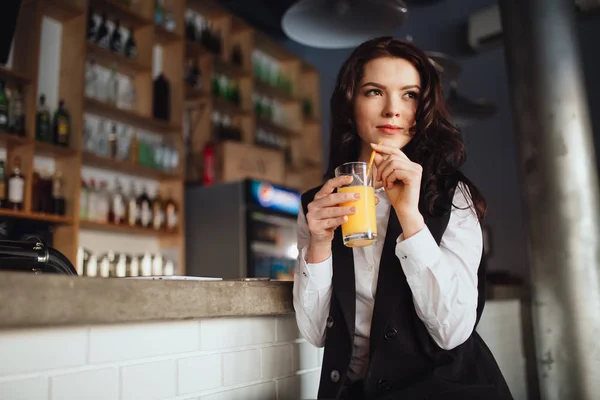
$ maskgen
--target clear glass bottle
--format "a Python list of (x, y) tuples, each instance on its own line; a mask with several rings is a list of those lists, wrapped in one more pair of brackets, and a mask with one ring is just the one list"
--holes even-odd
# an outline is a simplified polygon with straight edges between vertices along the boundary
[(22, 210), (23, 208), (24, 195), (25, 183), (25, 179), (21, 171), (21, 159), (18, 155), (17, 157), (15, 157), (11, 175), (8, 179), (8, 208), (15, 210)]
[(99, 98), (98, 88), (99, 84), (98, 79), (98, 69), (94, 58), (90, 57), (87, 62), (86, 68), (85, 79), (85, 96), (89, 98), (95, 99)]
[(140, 214), (139, 221), (139, 225), (144, 228), (150, 228), (152, 224), (152, 210), (151, 201), (147, 193), (146, 186), (142, 186), (142, 191), (140, 195), (137, 200), (138, 208)]
[(120, 182), (117, 179), (115, 189), (112, 194), (112, 198), (110, 206), (109, 218), (110, 222), (118, 225), (126, 223), (126, 208), (125, 199)]
[(121, 90), (120, 95), (119, 102), (119, 108), (130, 110), (136, 110), (136, 98), (137, 94), (135, 89), (134, 76), (129, 74), (124, 90)]
[(159, 231), (163, 229), (164, 225), (164, 209), (163, 200), (160, 194), (160, 190), (157, 190), (156, 195), (152, 201), (152, 226), (154, 230)]
[(14, 90), (12, 98), (10, 104), (10, 126), (9, 131), (22, 137), (25, 133), (25, 117), (24, 110), (23, 97), (22, 90)]
[(107, 88), (106, 86), (107, 91), (106, 102), (116, 107), (117, 103), (119, 90), (119, 80), (116, 69), (114, 66), (111, 69), (110, 75), (107, 81)]
[(135, 227), (135, 226), (139, 225), (139, 210), (137, 200), (137, 194), (135, 184), (132, 180), (131, 184), (130, 191), (127, 202), (127, 225), (131, 227)]
[(43, 142), (52, 143), (52, 137), (51, 116), (50, 111), (46, 104), (46, 98), (43, 93), (39, 98), (39, 104), (37, 109), (36, 118), (36, 139)]

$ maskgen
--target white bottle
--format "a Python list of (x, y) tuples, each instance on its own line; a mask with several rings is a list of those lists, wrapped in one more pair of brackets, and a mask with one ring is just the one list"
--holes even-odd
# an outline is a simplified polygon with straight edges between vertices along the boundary
[(98, 273), (97, 256), (93, 253), (90, 257), (86, 267), (85, 274), (86, 276), (91, 277), (96, 277)]
[(141, 276), (151, 276), (152, 274), (152, 258), (150, 253), (146, 252), (143, 256), (141, 262), (141, 269), (140, 267)]
[(152, 275), (155, 276), (159, 276), (163, 275), (163, 258), (161, 254), (160, 253), (156, 253), (153, 258), (152, 265)]
[(127, 270), (126, 255), (122, 253), (119, 256), (115, 269), (115, 276), (118, 277), (125, 277), (126, 275)]
[(88, 61), (86, 66), (85, 81), (85, 97), (94, 99), (98, 98), (98, 73), (94, 58), (92, 56)]

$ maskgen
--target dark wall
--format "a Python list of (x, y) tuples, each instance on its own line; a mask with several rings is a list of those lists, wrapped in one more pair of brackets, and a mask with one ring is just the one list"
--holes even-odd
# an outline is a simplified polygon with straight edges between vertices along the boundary
[[(415, 43), (425, 50), (442, 51), (457, 57), (464, 71), (458, 81), (459, 92), (473, 98), (481, 97), (496, 102), (499, 108), (497, 115), (488, 120), (461, 127), (468, 152), (468, 159), (464, 169), (466, 174), (480, 187), (488, 202), (489, 212), (484, 224), (491, 229), (493, 251), (489, 263), (489, 270), (505, 270), (526, 277), (528, 268), (526, 229), (519, 178), (516, 148), (505, 67), (504, 50), (500, 47), (477, 54), (470, 54), (465, 51), (465, 40), (462, 28), (470, 13), (495, 2), (491, 0), (462, 0), (458, 2), (446, 0), (434, 6), (411, 9), (408, 21), (394, 36), (401, 38), (411, 35)], [(350, 55), (350, 50), (324, 50), (309, 48), (287, 40), (286, 45), (294, 52), (319, 69), (321, 74), (323, 129), (324, 160), (328, 158), (329, 126), (329, 98), (333, 90), (337, 73), (342, 63)], [(597, 49), (597, 44), (600, 37), (600, 17), (579, 22), (582, 52), (587, 80), (588, 95), (590, 99), (590, 112), (596, 132), (600, 135), (600, 55)], [(598, 150), (600, 140), (596, 140)]]

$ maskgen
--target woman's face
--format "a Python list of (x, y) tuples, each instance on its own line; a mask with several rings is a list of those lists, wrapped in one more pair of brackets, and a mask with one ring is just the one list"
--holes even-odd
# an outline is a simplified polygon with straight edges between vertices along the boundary
[(411, 138), (408, 130), (415, 125), (415, 117), (421, 91), (421, 80), (417, 69), (407, 60), (400, 58), (385, 57), (372, 60), (365, 65), (363, 77), (356, 89), (354, 101), (354, 115), (358, 133), (362, 140), (361, 158), (368, 157), (371, 151), (369, 144), (380, 142), (400, 149), (410, 142)]

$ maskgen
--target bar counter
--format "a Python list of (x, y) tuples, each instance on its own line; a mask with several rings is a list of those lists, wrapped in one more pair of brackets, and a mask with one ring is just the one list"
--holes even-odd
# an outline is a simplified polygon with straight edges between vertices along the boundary
[(85, 278), (61, 275), (1, 272), (0, 277), (0, 328), (14, 328), (73, 325), (114, 324), (118, 323), (198, 319), (202, 318), (279, 315), (293, 313), (292, 294), (292, 282), (260, 281), (180, 280), (120, 279)]

